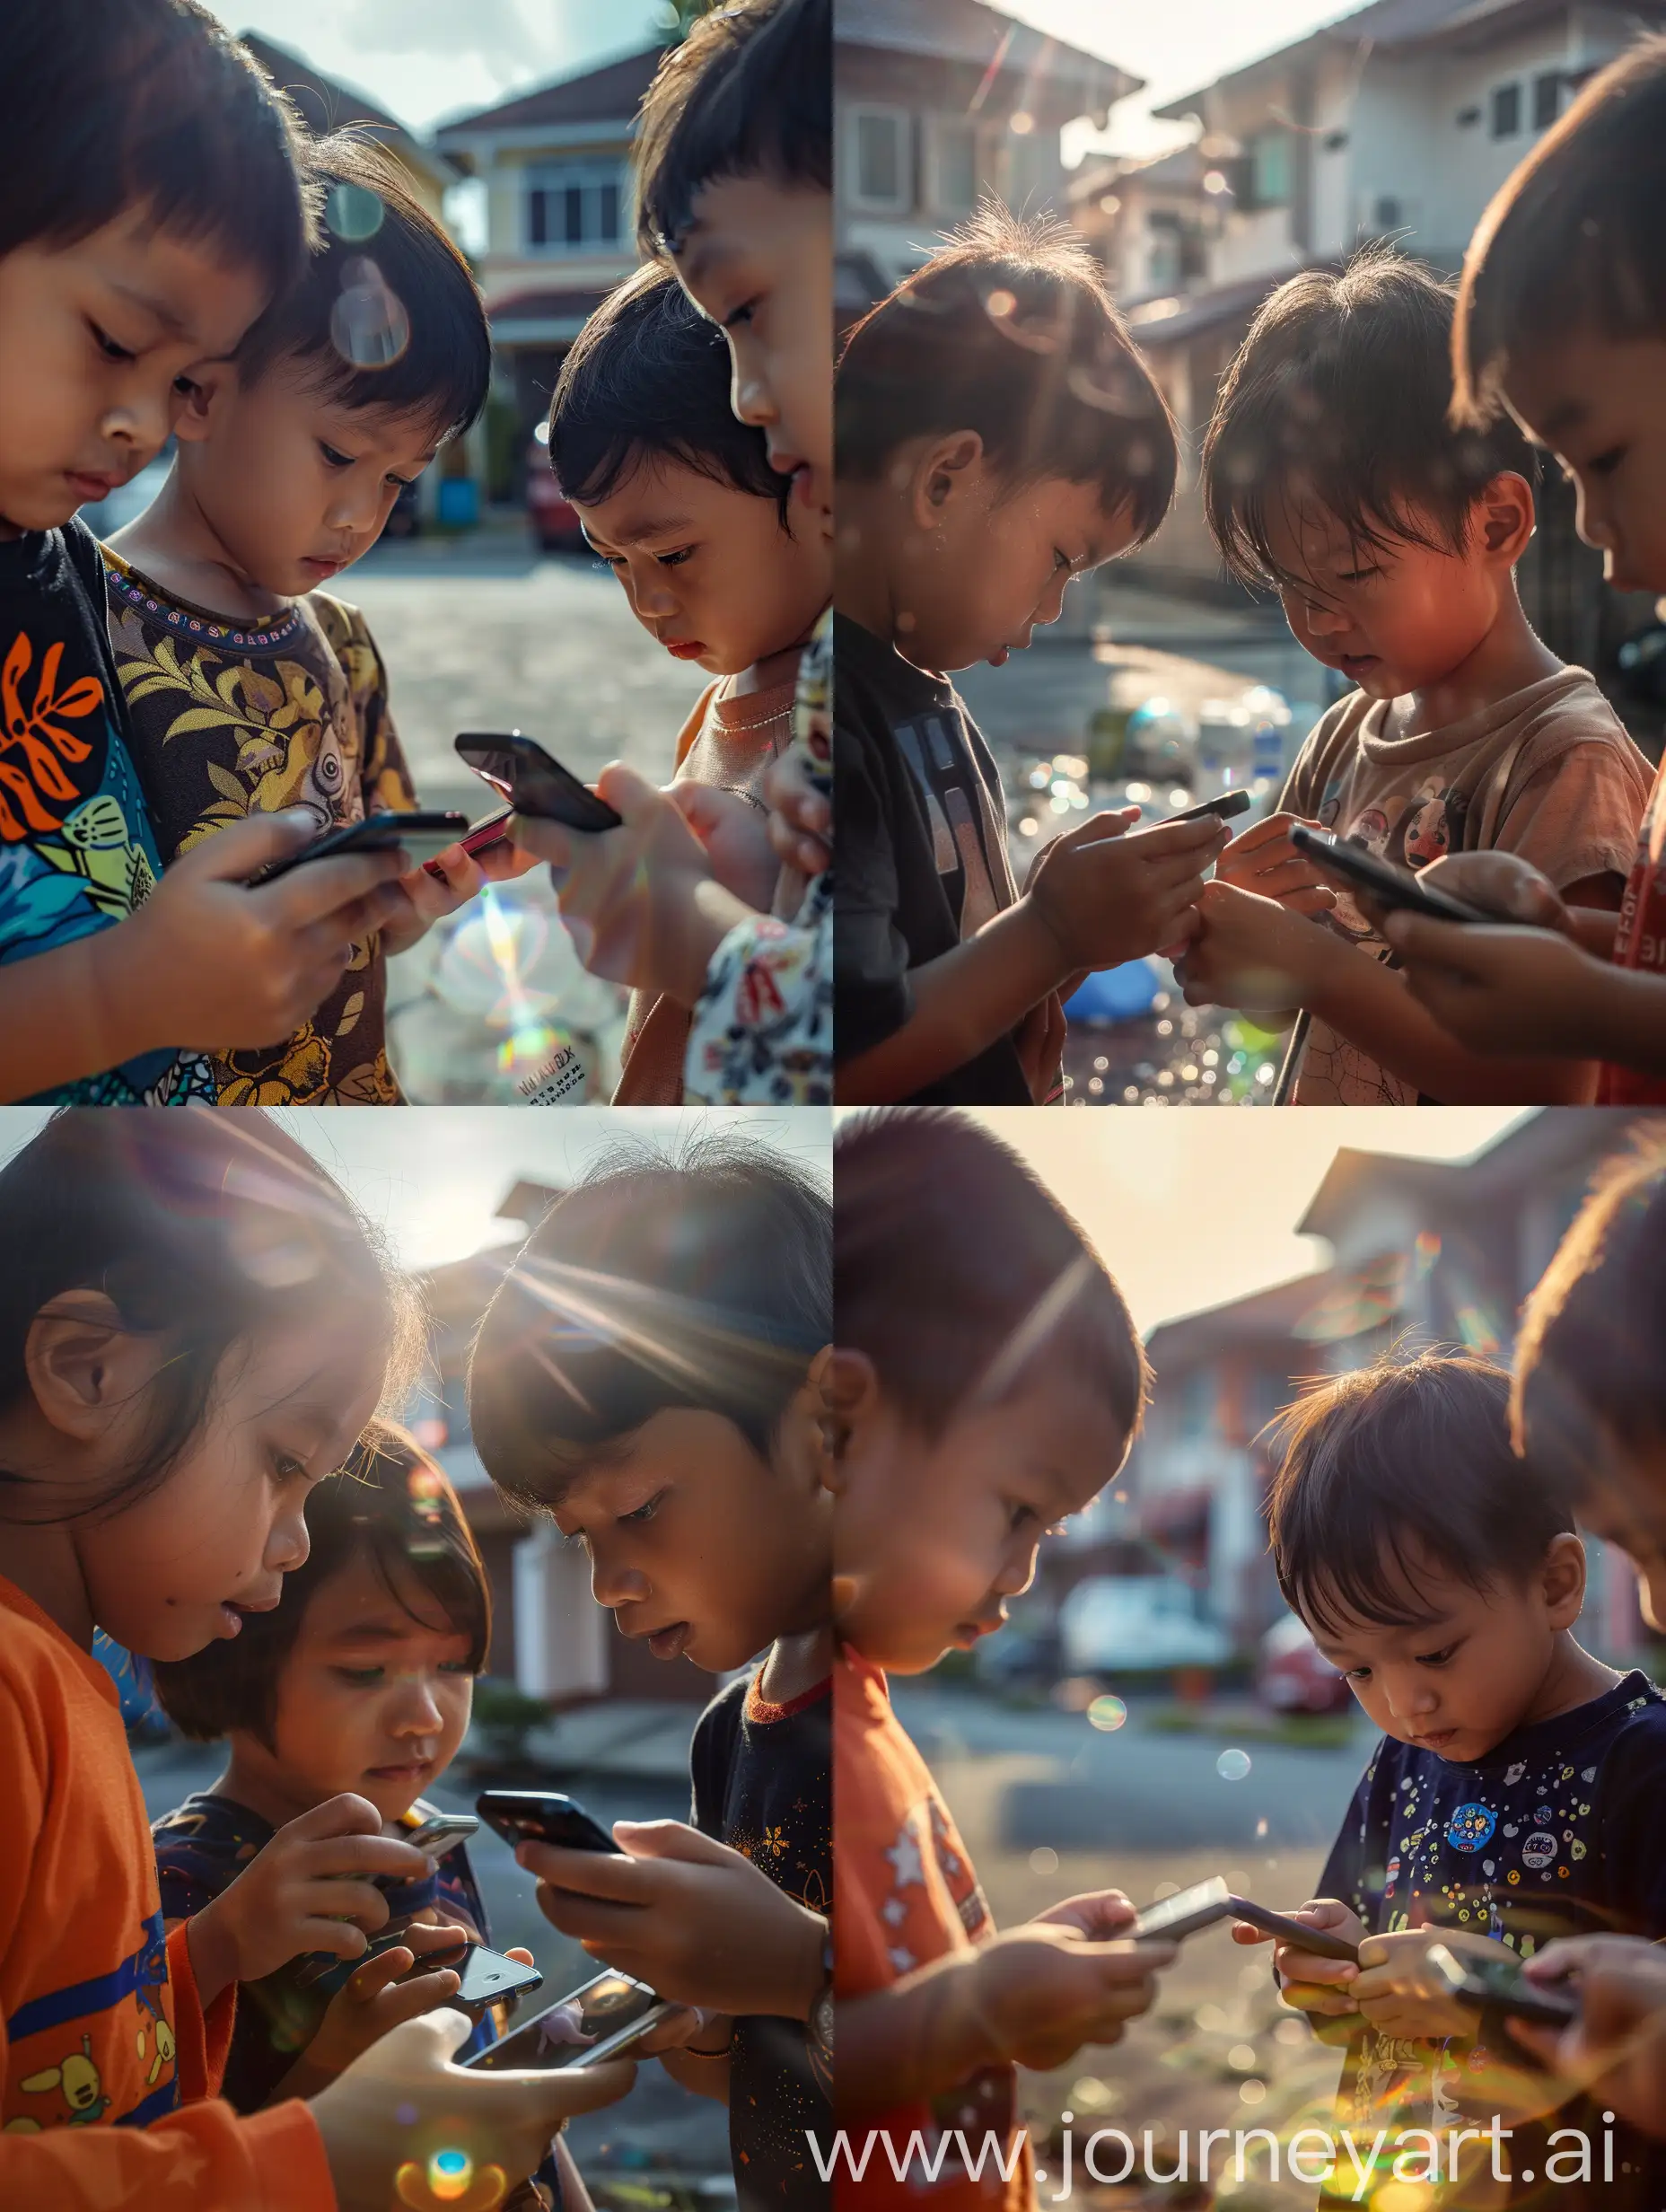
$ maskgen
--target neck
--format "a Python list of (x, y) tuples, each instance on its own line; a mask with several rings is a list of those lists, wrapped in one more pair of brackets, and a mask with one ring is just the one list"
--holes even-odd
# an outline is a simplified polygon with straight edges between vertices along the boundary
[(1617, 1685), (1624, 1677), (1586, 1652), (1568, 1631), (1556, 1632), (1548, 1664), (1534, 1698), (1516, 1725), (1524, 1726), (1556, 1716), (1594, 1700)]
[(211, 1794), (228, 1798), (268, 1821), (274, 1829), (281, 1828), (311, 1810), (320, 1800), (311, 1791), (293, 1786), (264, 1747), (242, 1731), (234, 1731), (229, 1735), (230, 1760), (210, 1788)]
[(48, 1615), (61, 1630), (83, 1650), (91, 1650), (95, 1622), (92, 1605), (73, 1537), (74, 1523), (57, 1523), (42, 1525), (6, 1525), (4, 1567), (7, 1578)]
[(806, 638), (802, 638), (790, 645), (766, 654), (729, 680), (727, 696), (731, 698), (748, 696), (789, 682), (795, 678), (799, 661)]
[(96, 1620), (76, 1539), (89, 1500), (97, 1496), (97, 1471), (82, 1461), (73, 1443), (33, 1415), (16, 1409), (0, 1426), (0, 1467), (14, 1472), (8, 1488), (23, 1519), (4, 1519), (3, 1571), (8, 1579), (46, 1613), (81, 1648), (90, 1651)]
[(293, 602), (265, 589), (248, 575), (224, 543), (192, 491), (177, 457), (165, 483), (149, 510), (110, 539), (112, 549), (167, 591), (227, 619), (254, 620), (282, 612)]
[(1521, 607), (1513, 575), (1507, 578), (1495, 619), (1479, 641), (1458, 664), (1437, 680), (1404, 696), (1406, 708), (1398, 734), (1410, 737), (1451, 725), (1561, 670), (1562, 664), (1530, 628)]
[(897, 644), (896, 602), (893, 581), (884, 559), (886, 549), (896, 542), (896, 529), (900, 518), (886, 510), (892, 504), (884, 495), (867, 486), (845, 486), (840, 489), (836, 544), (834, 609), (890, 644)]
[(767, 1655), (760, 1681), (761, 1694), (773, 1704), (787, 1704), (819, 1686), (831, 1672), (835, 1643), (830, 1624), (822, 1624), (811, 1629), (777, 1638)]

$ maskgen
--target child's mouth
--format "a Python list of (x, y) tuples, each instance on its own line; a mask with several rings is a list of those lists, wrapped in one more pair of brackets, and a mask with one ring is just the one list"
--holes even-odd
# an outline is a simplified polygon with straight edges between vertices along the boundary
[(682, 660), (695, 660), (706, 654), (708, 649), (703, 641), (696, 639), (682, 641), (667, 641), (664, 649), (673, 657)]
[(652, 1634), (646, 1639), (650, 1651), (656, 1659), (670, 1661), (680, 1656), (685, 1649), (691, 1635), (690, 1624), (685, 1621), (675, 1623)]
[(1004, 665), (1010, 656), (1010, 648), (1004, 644), (986, 656), (988, 665), (998, 667)]

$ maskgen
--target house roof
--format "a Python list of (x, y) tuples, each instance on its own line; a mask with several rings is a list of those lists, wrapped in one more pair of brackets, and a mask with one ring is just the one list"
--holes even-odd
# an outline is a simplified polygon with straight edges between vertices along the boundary
[(1514, 1205), (1533, 1184), (1572, 1169), (1594, 1165), (1616, 1148), (1617, 1131), (1610, 1109), (1564, 1108), (1553, 1112), (1530, 1111), (1468, 1160), (1447, 1162), (1398, 1158), (1349, 1147), (1340, 1148), (1297, 1226), (1300, 1233), (1331, 1238), (1362, 1200), (1373, 1194), (1430, 1198), (1444, 1207), (1459, 1206), (1469, 1210)]
[(442, 186), (452, 183), (460, 173), (454, 164), (423, 144), (401, 122), (358, 91), (324, 75), (300, 55), (252, 31), (241, 33), (241, 42), (272, 77), (276, 85), (294, 99), (309, 129), (318, 137), (351, 124), (367, 124), (408, 163), (422, 170)]
[(1127, 303), (1128, 319), (1142, 349), (1150, 350), (1183, 340), (1237, 318), (1248, 320), (1265, 296), (1296, 268), (1294, 262), (1290, 268), (1241, 280), (1181, 299), (1173, 312), (1151, 313), (1153, 307), (1167, 304), (1167, 300)]
[(435, 133), (436, 143), (445, 148), (454, 142), (499, 132), (520, 132), (542, 127), (609, 121), (632, 122), (664, 53), (663, 46), (653, 45), (575, 75), (568, 75), (514, 95), (493, 106), (452, 118)]
[(1056, 87), (1079, 87), (1083, 112), (1102, 118), (1115, 102), (1144, 88), (1144, 80), (1114, 64), (1021, 22), (979, 0), (840, 0), (835, 17), (835, 44), (880, 48), (1048, 80)]
[(1203, 176), (1211, 165), (1194, 144), (1158, 154), (1137, 159), (1089, 157), (1081, 162), (1066, 186), (1066, 201), (1075, 204), (1127, 186), (1201, 195)]

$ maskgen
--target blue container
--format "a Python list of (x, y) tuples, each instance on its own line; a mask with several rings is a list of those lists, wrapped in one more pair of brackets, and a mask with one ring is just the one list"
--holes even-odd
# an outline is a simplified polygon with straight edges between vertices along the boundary
[(473, 528), (479, 522), (479, 489), (477, 482), (470, 478), (443, 479), (438, 487), (437, 520), (442, 527), (458, 529)]
[(1090, 974), (1063, 1007), (1067, 1020), (1086, 1024), (1106, 1024), (1136, 1019), (1149, 1013), (1163, 985), (1160, 970), (1151, 960), (1141, 960)]

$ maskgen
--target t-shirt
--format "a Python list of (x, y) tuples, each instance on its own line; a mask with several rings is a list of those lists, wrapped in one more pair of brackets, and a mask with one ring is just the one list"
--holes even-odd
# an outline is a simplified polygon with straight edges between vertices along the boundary
[[(1495, 1938), (1524, 1958), (1556, 1937), (1595, 1932), (1666, 1936), (1666, 1858), (1659, 1845), (1666, 1812), (1666, 1700), (1642, 1672), (1631, 1672), (1604, 1695), (1565, 1714), (1518, 1729), (1476, 1763), (1454, 1762), (1390, 1738), (1381, 1742), (1356, 1791), (1317, 1892), (1348, 1903), (1372, 1934), (1430, 1924)], [(1338, 2125), (1352, 2129), (1363, 2160), (1381, 2129), (1389, 2131), (1381, 2164), (1391, 2167), (1399, 2130), (1434, 2128), (1446, 2147), (1448, 2128), (1490, 2123), (1486, 2043), (1478, 2036), (1434, 2041), (1395, 2039), (1363, 2025), (1349, 2042), (1338, 2097)], [(1666, 2199), (1666, 2147), (1616, 2127), (1613, 2181), (1602, 2183), (1600, 2203), (1611, 2212), (1655, 2212)], [(1511, 2201), (1530, 2193), (1521, 2170), (1545, 2177), (1548, 2132), (1583, 2128), (1593, 2146), (1593, 2174), (1600, 2176), (1602, 2128), (1598, 2110), (1579, 2098), (1540, 2122), (1518, 2125), (1505, 2161), (1516, 2176)], [(1357, 2177), (1344, 2157), (1337, 2169), (1336, 2202), (1347, 2201)]]
[[(680, 733), (675, 753), (674, 781), (688, 781), (743, 795), (765, 813), (762, 785), (770, 765), (792, 740), (796, 678), (738, 697), (728, 696), (725, 678), (707, 686)], [(621, 1078), (611, 1102), (617, 1105), (675, 1105), (682, 1102), (682, 1075), (690, 1027), (689, 1012), (671, 998), (639, 991), (632, 995), (622, 1055)]]
[[(133, 758), (131, 727), (106, 631), (101, 567), (95, 539), (79, 519), (58, 528), (0, 542), (0, 964), (22, 961), (68, 944), (121, 921), (143, 904), (159, 881), (162, 861)], [(211, 1063), (199, 1054), (160, 1048), (107, 1072), (57, 1087), (33, 1102), (176, 1103), (214, 1097)]]
[[(835, 763), (841, 870), (836, 916), (836, 1040), (841, 1060), (866, 1053), (907, 1024), (914, 1007), (909, 972), (945, 955), (1015, 901), (1016, 890), (1007, 853), (1004, 800), (996, 763), (951, 684), (917, 670), (863, 627), (840, 615), (836, 618)], [(1007, 1036), (904, 1102), (1030, 1104), (1031, 1093), (1015, 1043)]]
[[(836, 1994), (841, 2002), (869, 1996), (936, 1959), (971, 1948), (995, 1930), (986, 1903), (960, 1837), (925, 1763), (894, 1715), (884, 1673), (846, 1648), (837, 1665), (834, 1688), (835, 1785), (839, 1818), (834, 1919)], [(860, 2180), (842, 2163), (833, 2186), (837, 2212), (1032, 2212), (1036, 2199), (1029, 2137), (1018, 2126), (1016, 2067), (1008, 2063), (985, 2068), (935, 2098), (872, 2119), (841, 2120), (857, 2161), (865, 2160)], [(887, 2137), (899, 2164), (916, 2132), (922, 2147), (900, 2181), (881, 2138)]]
[[(310, 810), (320, 832), (380, 810), (414, 809), (415, 794), (389, 708), (386, 673), (361, 612), (322, 592), (308, 594), (277, 615), (248, 623), (233, 622), (169, 594), (106, 549), (110, 628), (134, 729), (135, 759), (169, 862), (233, 821), (292, 808)], [(386, 961), (373, 935), (354, 947), (347, 967), (324, 1003), (298, 1034), (270, 1047), (227, 1052), (213, 1064), (219, 1105), (397, 1104), (402, 1102), (385, 1052)]]
[[(690, 1753), (693, 1825), (742, 1854), (791, 1897), (820, 1915), (829, 1912), (831, 1890), (830, 1685), (824, 1682), (785, 1705), (763, 1698), (759, 1675), (731, 1684), (710, 1703), (697, 1725)], [(829, 2194), (812, 2163), (807, 2130), (828, 2141), (832, 2118), (827, 2082), (817, 2076), (805, 2022), (747, 2015), (734, 2021), (729, 2077), (730, 2137), (740, 2212), (825, 2212)]]
[[(1417, 870), (1448, 853), (1495, 848), (1518, 854), (1561, 890), (1591, 876), (1630, 870), (1650, 776), (1648, 765), (1586, 672), (1567, 667), (1452, 724), (1420, 736), (1396, 739), (1383, 735), (1389, 706), (1355, 692), (1328, 710), (1307, 739), (1286, 782), (1279, 804), (1399, 865)], [(1296, 1040), (1293, 1103), (1399, 1105), (1432, 1102), (1320, 1021), (1306, 1023)], [(1384, 965), (1399, 967), (1398, 957), (1370, 926), (1346, 891), (1338, 889), (1337, 906), (1321, 923)]]
[[(1666, 972), (1666, 766), (1664, 762), (1651, 787), (1624, 896), (1613, 954), (1615, 964), (1635, 970)], [(1666, 1105), (1666, 1078), (1612, 1063), (1603, 1066), (1598, 1102), (1627, 1107)]]
[(319, 2131), (305, 2104), (294, 2099), (247, 2120), (214, 2098), (232, 2030), (235, 1994), (227, 1990), (205, 2012), (197, 1997), (184, 1930), (165, 1936), (145, 1809), (110, 1673), (13, 1584), (0, 1577), (0, 1772), (6, 1779), (0, 1837), (0, 2204), (25, 2212), (329, 2212), (337, 2201)]

